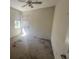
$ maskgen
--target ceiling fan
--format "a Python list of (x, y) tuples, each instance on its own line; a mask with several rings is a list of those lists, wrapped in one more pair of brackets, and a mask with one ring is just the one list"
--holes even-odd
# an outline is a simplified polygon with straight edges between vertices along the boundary
[(18, 0), (18, 1), (27, 3), (21, 7), (23, 7), (28, 6), (32, 8), (33, 8), (33, 4), (42, 4), (42, 2), (37, 0), (36, 1), (28, 0), (29, 1), (23, 0)]

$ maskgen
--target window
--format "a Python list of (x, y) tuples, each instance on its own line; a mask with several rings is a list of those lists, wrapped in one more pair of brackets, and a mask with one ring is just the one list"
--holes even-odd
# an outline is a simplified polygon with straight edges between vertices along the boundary
[(18, 20), (16, 20), (15, 23), (15, 28), (17, 29), (21, 28), (21, 22)]

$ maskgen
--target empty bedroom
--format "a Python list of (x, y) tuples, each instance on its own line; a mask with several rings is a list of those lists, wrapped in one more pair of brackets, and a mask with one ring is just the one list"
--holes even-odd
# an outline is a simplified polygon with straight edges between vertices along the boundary
[(68, 58), (69, 50), (69, 45), (68, 41), (69, 39), (68, 35), (69, 31), (68, 29), (69, 25), (69, 14), (68, 16), (69, 10), (68, 11), (69, 7), (69, 1), (67, 0), (10, 0), (10, 59), (70, 59)]

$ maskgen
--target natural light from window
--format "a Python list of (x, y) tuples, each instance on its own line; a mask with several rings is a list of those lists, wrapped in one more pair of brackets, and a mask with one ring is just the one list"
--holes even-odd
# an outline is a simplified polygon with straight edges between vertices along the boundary
[(26, 33), (23, 27), (22, 29), (22, 36), (26, 36)]
[(15, 23), (15, 29), (17, 29), (21, 28), (21, 22), (18, 20), (16, 20)]

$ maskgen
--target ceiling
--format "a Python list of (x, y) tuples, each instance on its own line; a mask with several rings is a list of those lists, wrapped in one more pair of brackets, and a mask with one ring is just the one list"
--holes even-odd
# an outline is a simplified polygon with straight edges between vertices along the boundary
[[(42, 4), (38, 4), (34, 5), (33, 4), (34, 8), (31, 8), (27, 6), (25, 7), (21, 7), (26, 3), (22, 2), (21, 2), (17, 0), (10, 0), (10, 7), (11, 7), (23, 12), (24, 11), (32, 10), (42, 8), (53, 6), (59, 1), (57, 0), (39, 0), (37, 1), (42, 1)], [(31, 1), (35, 1), (37, 0), (33, 0)], [(23, 1), (25, 0), (23, 0), (21, 0)], [(27, 1), (29, 0), (26, 0)]]

